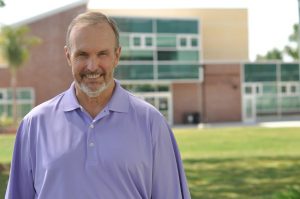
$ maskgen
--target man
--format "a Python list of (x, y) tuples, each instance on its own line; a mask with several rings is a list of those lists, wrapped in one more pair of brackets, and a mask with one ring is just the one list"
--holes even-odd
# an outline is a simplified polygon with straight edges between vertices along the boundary
[(68, 29), (65, 50), (67, 60), (72, 70), (74, 81), (69, 90), (38, 106), (25, 116), (18, 130), (13, 157), (10, 177), (6, 193), (6, 199), (165, 199), (186, 199), (190, 197), (180, 156), (173, 134), (160, 113), (150, 105), (125, 91), (113, 77), (114, 70), (118, 63), (121, 51), (119, 44), (119, 34), (115, 23), (103, 14), (96, 12), (87, 12), (76, 17), (71, 23)]

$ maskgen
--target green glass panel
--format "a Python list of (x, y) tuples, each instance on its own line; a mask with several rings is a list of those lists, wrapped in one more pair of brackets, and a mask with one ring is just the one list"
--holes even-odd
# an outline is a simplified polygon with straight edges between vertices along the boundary
[(198, 45), (198, 39), (194, 38), (192, 38), (191, 43), (192, 48), (193, 47), (197, 47)]
[(297, 87), (294, 85), (292, 85), (291, 88), (291, 93), (296, 93), (297, 91)]
[(158, 51), (158, 60), (163, 61), (198, 61), (199, 59), (199, 52), (197, 51)]
[(166, 36), (158, 35), (157, 38), (157, 46), (160, 47), (176, 47), (176, 36)]
[(299, 96), (285, 96), (287, 97), (282, 97), (281, 100), (281, 107), (282, 111), (294, 111), (298, 109), (300, 109), (300, 100)]
[(0, 104), (0, 118), (4, 113), (5, 115), (4, 110), (5, 112), (5, 107), (4, 106), (6, 105)]
[(257, 112), (258, 114), (263, 113), (273, 113), (277, 112), (277, 108), (278, 104), (277, 97), (275, 96), (261, 96), (256, 98), (256, 106)]
[(32, 108), (31, 104), (22, 104), (18, 106), (19, 108), (18, 113), (19, 111), (19, 117), (24, 117)]
[(145, 45), (148, 46), (153, 46), (153, 44), (152, 37), (146, 37), (145, 40)]
[(129, 40), (129, 35), (122, 35), (121, 33), (120, 38), (120, 45), (123, 47), (129, 47), (130, 46), (129, 42), (130, 38)]
[(120, 65), (116, 68), (115, 73), (115, 75), (117, 79), (124, 80), (129, 80), (148, 79), (153, 79), (153, 66), (151, 65)]
[(158, 79), (199, 79), (199, 65), (159, 65), (158, 68)]
[(12, 106), (13, 105), (9, 104), (7, 106), (7, 117), (12, 117)]
[(275, 84), (263, 84), (263, 94), (276, 94), (277, 92), (277, 85)]
[(245, 64), (244, 67), (244, 72), (245, 82), (261, 82), (276, 81), (276, 64), (254, 64), (250, 63), (252, 64)]
[(122, 32), (132, 32), (145, 33), (149, 33), (153, 32), (153, 28), (152, 21), (151, 19), (137, 18), (127, 18), (123, 17), (121, 18), (117, 17), (113, 17), (113, 18), (116, 22), (121, 33)]
[(141, 46), (141, 41), (140, 37), (134, 37), (133, 40), (133, 45), (136, 46)]
[(285, 64), (281, 64), (281, 81), (298, 81), (300, 80), (299, 75), (299, 64), (291, 64), (287, 63)]
[(197, 34), (198, 32), (198, 21), (196, 20), (174, 20), (162, 19), (158, 19), (157, 22), (157, 32), (160, 33), (193, 33)]
[(182, 47), (186, 47), (187, 45), (187, 39), (185, 38), (180, 38), (180, 46)]
[(147, 60), (153, 60), (153, 51), (151, 50), (125, 50), (121, 53), (121, 57), (120, 60), (142, 60), (140, 61)]
[(252, 94), (252, 87), (250, 86), (246, 86), (245, 89), (245, 93), (248, 94)]
[(19, 90), (18, 93), (18, 97), (16, 98), (21, 99), (32, 99), (32, 98), (30, 90)]
[(7, 99), (9, 100), (13, 99), (12, 89), (11, 91), (11, 89), (7, 89)]

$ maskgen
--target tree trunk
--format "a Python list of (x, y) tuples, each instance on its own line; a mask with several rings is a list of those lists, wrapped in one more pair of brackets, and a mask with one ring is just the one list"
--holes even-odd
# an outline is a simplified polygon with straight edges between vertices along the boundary
[(12, 69), (11, 72), (11, 81), (12, 97), (12, 112), (13, 124), (16, 125), (17, 125), (18, 119), (18, 112), (17, 95), (17, 78), (16, 76), (17, 74), (15, 69)]

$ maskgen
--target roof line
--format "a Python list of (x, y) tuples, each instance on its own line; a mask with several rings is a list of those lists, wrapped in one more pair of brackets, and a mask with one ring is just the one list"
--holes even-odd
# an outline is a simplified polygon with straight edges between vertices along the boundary
[(74, 2), (70, 4), (64, 5), (66, 6), (59, 7), (57, 8), (44, 13), (36, 15), (36, 16), (23, 20), (12, 24), (12, 26), (19, 26), (31, 23), (47, 17), (52, 16), (61, 12), (63, 12), (70, 9), (83, 5), (87, 5), (88, 0), (80, 0), (75, 2)]

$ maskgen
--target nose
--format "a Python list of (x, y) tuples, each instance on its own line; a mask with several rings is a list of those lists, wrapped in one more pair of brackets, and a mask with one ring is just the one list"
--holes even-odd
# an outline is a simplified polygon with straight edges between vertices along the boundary
[(96, 71), (98, 68), (98, 62), (96, 57), (90, 57), (88, 60), (87, 65), (87, 69), (91, 71)]

